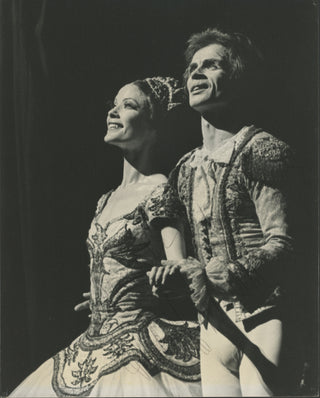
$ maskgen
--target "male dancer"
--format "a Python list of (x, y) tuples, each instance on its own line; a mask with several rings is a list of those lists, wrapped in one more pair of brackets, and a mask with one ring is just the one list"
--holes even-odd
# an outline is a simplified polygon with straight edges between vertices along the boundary
[[(197, 259), (191, 258), (178, 262), (163, 261), (166, 276), (178, 268), (189, 278), (193, 300), (200, 314), (202, 347), (206, 349), (201, 354), (201, 373), (204, 396), (271, 396), (274, 381), (272, 370), (277, 368), (282, 342), (282, 323), (279, 308), (282, 282), (286, 275), (286, 265), (291, 261), (292, 241), (288, 231), (286, 189), (287, 177), (291, 156), (291, 152), (288, 146), (271, 135), (250, 124), (250, 102), (256, 83), (256, 73), (260, 60), (259, 53), (248, 38), (240, 34), (223, 32), (217, 29), (209, 29), (191, 36), (186, 52), (187, 67), (185, 77), (190, 106), (200, 114), (203, 139), (203, 146), (192, 151), (183, 157), (171, 174), (170, 179), (186, 209)], [(226, 324), (221, 329), (221, 322), (214, 315), (218, 305), (222, 308), (232, 321), (231, 327)], [(256, 354), (271, 365), (269, 375), (267, 368), (255, 361)], [(228, 334), (233, 333), (232, 328), (240, 337), (239, 344)], [(155, 279), (155, 272), (150, 277)]]

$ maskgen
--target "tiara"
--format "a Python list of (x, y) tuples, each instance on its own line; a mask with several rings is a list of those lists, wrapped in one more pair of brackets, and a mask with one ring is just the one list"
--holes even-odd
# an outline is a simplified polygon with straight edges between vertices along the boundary
[(153, 94), (156, 99), (166, 111), (168, 111), (180, 105), (184, 102), (185, 98), (183, 89), (179, 85), (179, 81), (171, 77), (158, 77), (146, 78), (145, 80), (151, 90)]

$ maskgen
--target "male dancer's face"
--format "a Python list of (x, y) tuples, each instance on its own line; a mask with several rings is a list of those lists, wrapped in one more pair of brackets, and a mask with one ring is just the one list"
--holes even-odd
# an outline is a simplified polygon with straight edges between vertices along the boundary
[(227, 105), (230, 97), (228, 94), (230, 81), (224, 67), (226, 48), (219, 44), (211, 44), (202, 48), (195, 53), (189, 66), (189, 76), (187, 82), (187, 87), (189, 94), (189, 103), (191, 107), (202, 114), (216, 110)]

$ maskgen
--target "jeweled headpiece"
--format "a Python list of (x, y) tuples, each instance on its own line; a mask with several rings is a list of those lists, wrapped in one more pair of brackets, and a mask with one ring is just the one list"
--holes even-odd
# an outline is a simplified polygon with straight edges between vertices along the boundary
[(171, 77), (153, 77), (144, 79), (144, 80), (150, 88), (153, 95), (155, 99), (161, 106), (164, 111), (168, 111), (180, 105), (185, 102), (186, 98), (184, 91), (179, 85), (179, 81)]

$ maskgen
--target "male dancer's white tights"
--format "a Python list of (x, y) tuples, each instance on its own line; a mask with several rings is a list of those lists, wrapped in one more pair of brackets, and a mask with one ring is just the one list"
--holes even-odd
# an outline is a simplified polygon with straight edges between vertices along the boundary
[[(233, 344), (210, 324), (206, 326), (201, 325), (201, 368), (202, 386), (203, 396), (273, 396), (272, 392), (263, 380), (258, 370), (248, 358)], [(246, 332), (242, 322), (235, 323), (238, 327), (254, 344), (258, 346), (262, 354), (270, 361), (274, 364), (278, 365), (282, 340), (282, 322), (278, 319), (271, 319)], [(230, 318), (234, 321), (235, 316), (234, 309), (227, 312)]]

